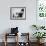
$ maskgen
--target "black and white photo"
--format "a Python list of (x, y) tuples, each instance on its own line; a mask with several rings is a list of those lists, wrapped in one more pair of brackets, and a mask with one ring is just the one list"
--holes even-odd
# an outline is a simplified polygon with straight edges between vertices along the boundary
[(25, 20), (26, 18), (26, 7), (11, 7), (10, 10), (10, 19), (13, 20)]

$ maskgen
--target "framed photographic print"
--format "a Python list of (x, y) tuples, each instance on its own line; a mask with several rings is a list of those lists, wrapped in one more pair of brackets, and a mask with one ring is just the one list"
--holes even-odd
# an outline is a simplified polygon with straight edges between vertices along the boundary
[(10, 19), (13, 20), (25, 20), (26, 18), (26, 7), (11, 7), (10, 10)]

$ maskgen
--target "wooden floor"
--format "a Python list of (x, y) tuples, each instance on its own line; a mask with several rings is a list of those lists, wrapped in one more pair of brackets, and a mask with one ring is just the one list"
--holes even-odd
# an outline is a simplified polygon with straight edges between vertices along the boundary
[[(9, 42), (7, 46), (15, 46), (15, 42), (13, 43), (11, 42), (10, 44)], [(30, 43), (30, 46), (37, 46), (37, 43), (32, 43), (34, 42)], [(0, 41), (0, 46), (4, 46), (4, 45), (3, 41), (2, 44)], [(45, 43), (41, 46), (46, 46), (46, 43)]]

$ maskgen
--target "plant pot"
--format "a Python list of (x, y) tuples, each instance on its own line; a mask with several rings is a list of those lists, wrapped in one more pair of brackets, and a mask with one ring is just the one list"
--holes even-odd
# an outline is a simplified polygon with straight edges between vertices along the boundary
[(40, 43), (44, 43), (44, 40), (46, 39), (40, 39)]
[(36, 41), (40, 44), (43, 43), (45, 39), (39, 39)]
[(37, 39), (37, 43), (40, 43), (40, 39)]

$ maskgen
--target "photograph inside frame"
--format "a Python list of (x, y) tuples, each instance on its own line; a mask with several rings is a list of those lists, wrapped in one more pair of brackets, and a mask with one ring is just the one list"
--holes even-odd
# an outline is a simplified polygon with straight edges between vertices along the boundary
[(21, 20), (26, 19), (26, 8), (24, 7), (11, 7), (10, 12), (10, 19), (15, 20)]

